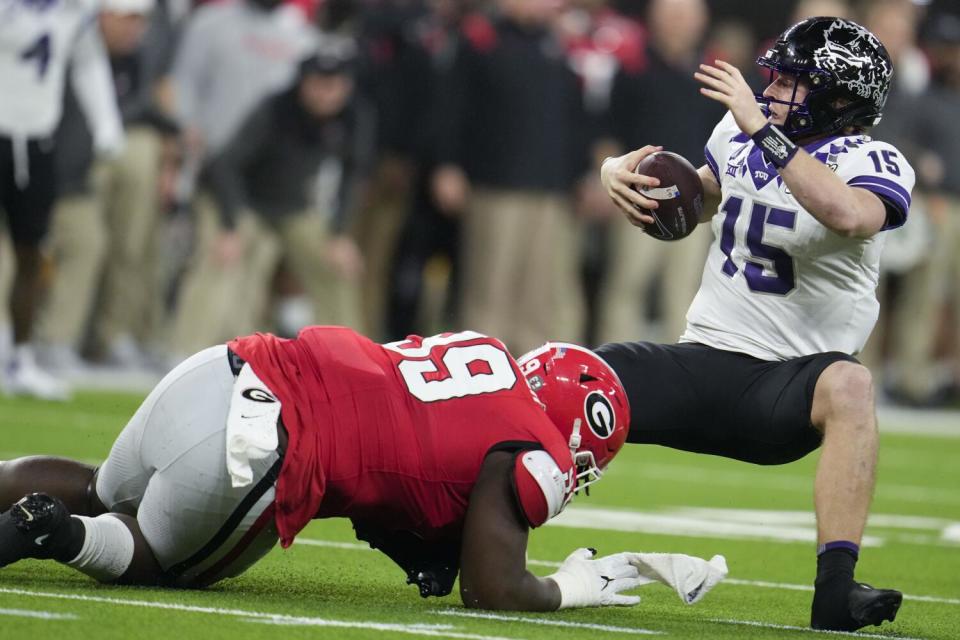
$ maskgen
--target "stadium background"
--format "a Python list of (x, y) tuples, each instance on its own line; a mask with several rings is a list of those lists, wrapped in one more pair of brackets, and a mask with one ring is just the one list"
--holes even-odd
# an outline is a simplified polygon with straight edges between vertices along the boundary
[[(192, 5), (185, 0), (108, 0), (104, 5), (103, 29), (128, 138), (123, 151), (95, 155), (83, 116), (69, 89), (58, 140), (60, 193), (46, 245), (45, 296), (34, 331), (36, 358), (49, 373), (80, 385), (146, 388), (181, 358), (209, 344), (258, 329), (290, 334), (307, 323), (349, 324), (382, 341), (464, 326), (499, 336), (518, 353), (549, 337), (591, 344), (626, 339), (676, 340), (696, 288), (710, 234), (705, 227), (680, 244), (655, 243), (632, 230), (612, 209), (595, 180), (598, 159), (651, 141), (702, 163), (702, 144), (720, 113), (698, 94), (689, 73), (700, 59), (720, 56), (736, 61), (759, 89), (765, 80), (751, 60), (798, 14), (833, 12), (855, 17), (896, 39), (897, 77), (879, 136), (898, 145), (919, 174), (911, 225), (890, 235), (881, 289), (883, 316), (862, 358), (873, 369), (887, 402), (916, 406), (956, 405), (958, 372), (957, 254), (960, 183), (957, 119), (943, 115), (960, 104), (960, 27), (954, 2), (698, 2), (595, 1), (294, 0), (273, 8), (274, 0), (233, 0)], [(300, 59), (319, 50), (319, 74), (349, 79), (341, 107), (301, 130), (295, 117), (279, 116), (255, 132), (249, 115), (297, 82)], [(515, 21), (540, 21), (511, 54), (520, 64), (498, 62), (495, 43), (512, 11)], [(9, 251), (0, 251), (0, 298), (9, 299), (12, 268)], [(5, 304), (0, 311), (0, 358), (9, 351), (10, 321)], [(496, 70), (488, 85), (473, 67), (471, 58)], [(244, 145), (256, 134), (273, 144)]]
[[(497, 8), (526, 2), (421, 2), (417, 0), (303, 0), (273, 10), (237, 0), (197, 7), (175, 0), (105, 0), (107, 37), (119, 100), (128, 130), (127, 146), (119, 157), (95, 157), (82, 117), (69, 96), (60, 138), (64, 151), (61, 191), (47, 248), (46, 299), (35, 334), (39, 363), (75, 386), (74, 400), (63, 404), (0, 396), (0, 460), (32, 454), (68, 455), (96, 465), (154, 380), (190, 350), (255, 328), (291, 333), (304, 323), (342, 318), (378, 339), (477, 325), (461, 298), (471, 287), (458, 262), (470, 198), (494, 197), (488, 184), (459, 196), (455, 178), (435, 193), (432, 179), (443, 154), (434, 126), (457, 115), (449, 100), (462, 76), (450, 77), (459, 47), (486, 48)], [(707, 114), (688, 76), (698, 59), (718, 52), (748, 61), (799, 12), (839, 12), (862, 19), (882, 4), (906, 27), (896, 93), (885, 133), (911, 158), (921, 174), (911, 220), (885, 258), (882, 323), (864, 356), (881, 384), (881, 465), (860, 577), (907, 593), (898, 622), (861, 637), (954, 639), (960, 616), (960, 586), (956, 574), (960, 528), (957, 412), (960, 150), (960, 37), (957, 2), (708, 2), (709, 19), (678, 54), (678, 67), (649, 73), (656, 32), (643, 1), (581, 1), (553, 11), (545, 29), (558, 32), (565, 47), (546, 56), (545, 70), (581, 66), (576, 88), (601, 90), (573, 96), (590, 114), (573, 128), (591, 133), (581, 158), (551, 158), (555, 136), (528, 139), (556, 163), (523, 175), (528, 184), (496, 184), (496, 172), (479, 176), (497, 187), (536, 192), (571, 166), (591, 177), (596, 159), (641, 139), (684, 151), (694, 163), (717, 114)], [(566, 612), (547, 617), (466, 618), (456, 596), (424, 604), (388, 560), (364, 551), (341, 522), (316, 522), (288, 552), (275, 552), (245, 575), (203, 593), (102, 587), (59, 566), (25, 562), (0, 572), (0, 638), (143, 637), (254, 638), (282, 631), (292, 637), (365, 638), (387, 634), (470, 638), (611, 637), (654, 633), (683, 638), (784, 638), (807, 634), (814, 539), (811, 487), (816, 454), (789, 466), (762, 468), (656, 448), (628, 447), (589, 500), (579, 500), (564, 520), (532, 535), (531, 567), (546, 574), (575, 546), (727, 556), (732, 576), (692, 610), (665, 589), (647, 588), (637, 609)], [(534, 283), (547, 290), (559, 277), (562, 309), (582, 308), (583, 317), (544, 327), (511, 301), (478, 320), (505, 327), (514, 350), (537, 340), (671, 339), (698, 278), (709, 231), (677, 244), (653, 244), (608, 210), (594, 183), (565, 178), (553, 187), (555, 217), (521, 237), (521, 252), (551, 225), (568, 231), (552, 245), (565, 261), (546, 255), (553, 278)], [(246, 114), (231, 112), (242, 99), (249, 110), (291, 81), (301, 57), (319, 45), (324, 73), (350, 76), (372, 119), (356, 118), (319, 134), (322, 150), (310, 178), (305, 231), (280, 234), (273, 211), (256, 211), (250, 200), (272, 204), (254, 170), (247, 174), (235, 237), (227, 233), (202, 165), (216, 160), (230, 176), (230, 149), (243, 148), (244, 135), (216, 130), (228, 117), (239, 128)], [(534, 124), (544, 111), (522, 84), (512, 86), (502, 112)], [(310, 251), (323, 258), (318, 269), (329, 288), (317, 294), (301, 276), (297, 258)], [(0, 294), (8, 298), (12, 265), (6, 238), (0, 238)], [(675, 43), (697, 21), (667, 19)], [(0, 357), (7, 350), (9, 318), (0, 310)], [(288, 148), (290, 128), (268, 134), (282, 152)], [(619, 76), (617, 115), (604, 108)], [(532, 200), (515, 215), (536, 214), (545, 204)], [(689, 11), (695, 0), (658, 1)], [(473, 130), (472, 145), (499, 132)], [(188, 88), (201, 89), (202, 98), (185, 105)], [(216, 13), (231, 6), (248, 8), (244, 15)], [(275, 180), (291, 179), (281, 161)], [(460, 120), (476, 127), (475, 111)], [(561, 95), (540, 97), (556, 106)], [(249, 263), (266, 264), (251, 276)], [(747, 62), (753, 82), (763, 80)], [(312, 309), (311, 294), (325, 303)]]

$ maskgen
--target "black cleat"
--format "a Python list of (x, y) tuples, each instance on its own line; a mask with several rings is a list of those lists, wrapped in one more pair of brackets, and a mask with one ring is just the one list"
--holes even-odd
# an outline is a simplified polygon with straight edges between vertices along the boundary
[[(60, 558), (78, 545), (71, 544), (72, 519), (66, 507), (59, 499), (40, 493), (32, 493), (13, 504), (8, 511), (0, 514), (0, 567), (6, 566), (24, 558), (37, 558), (41, 559)], [(75, 553), (67, 559), (77, 556)]]
[[(854, 631), (869, 625), (879, 626), (883, 621), (894, 621), (902, 600), (902, 593), (896, 590), (882, 589), (875, 589), (871, 586), (851, 580), (848, 586), (841, 590), (835, 589), (816, 589), (814, 597), (811, 620), (811, 627), (815, 629), (839, 631)], [(842, 601), (847, 606), (841, 606)]]
[(855, 583), (856, 587), (849, 593), (848, 600), (852, 618), (862, 626), (872, 625), (879, 626), (884, 620), (893, 622), (902, 602), (902, 593), (896, 590), (884, 589), (875, 589), (867, 584)]

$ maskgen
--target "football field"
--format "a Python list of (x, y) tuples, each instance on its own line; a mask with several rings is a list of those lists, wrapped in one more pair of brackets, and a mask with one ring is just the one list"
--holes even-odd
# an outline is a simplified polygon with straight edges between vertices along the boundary
[[(354, 540), (348, 521), (312, 522), (288, 551), (275, 550), (244, 575), (201, 592), (103, 586), (56, 563), (27, 561), (0, 570), (0, 639), (135, 638), (139, 640), (306, 638), (436, 637), (473, 639), (660, 638), (757, 639), (855, 637), (947, 640), (960, 638), (960, 422), (958, 414), (881, 413), (881, 443), (878, 487), (857, 575), (861, 581), (902, 590), (906, 596), (896, 622), (852, 635), (807, 630), (814, 572), (815, 531), (812, 510), (812, 480), (817, 454), (790, 465), (766, 468), (652, 447), (627, 446), (589, 497), (579, 496), (556, 522), (532, 533), (529, 551), (530, 569), (546, 575), (576, 546), (593, 546), (603, 555), (620, 551), (681, 552), (706, 558), (723, 553), (731, 574), (697, 605), (685, 606), (674, 592), (657, 583), (637, 590), (643, 601), (636, 607), (579, 610), (548, 614), (501, 614), (464, 610), (456, 592), (447, 598), (422, 600), (391, 561)], [(66, 405), (0, 398), (0, 460), (30, 454), (57, 454), (97, 464), (138, 404), (139, 396), (88, 392)]]

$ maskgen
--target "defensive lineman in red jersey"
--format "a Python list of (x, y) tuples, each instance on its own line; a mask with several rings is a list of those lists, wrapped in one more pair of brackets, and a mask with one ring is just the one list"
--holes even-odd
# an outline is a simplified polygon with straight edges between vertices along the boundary
[(424, 596), (449, 594), (459, 570), (465, 605), (499, 609), (553, 610), (562, 607), (636, 603), (639, 598), (619, 594), (642, 583), (627, 553), (596, 559), (585, 548), (574, 552), (554, 575), (540, 579), (525, 570), (527, 532), (560, 512), (578, 489), (596, 480), (625, 441), (630, 410), (617, 376), (598, 356), (573, 345), (550, 343), (515, 362), (499, 341), (470, 331), (379, 345), (344, 327), (311, 327), (292, 341), (261, 333), (202, 351), (175, 368), (151, 393), (118, 438), (100, 469), (63, 459), (36, 456), (0, 463), (0, 504), (14, 504), (0, 516), (0, 567), (25, 557), (54, 558), (105, 582), (202, 586), (241, 573), (280, 541), (286, 547), (313, 517), (349, 517), (359, 537), (393, 558)]
[[(294, 341), (259, 334), (230, 342), (229, 347), (250, 366), (280, 400), (290, 450), (299, 452), (284, 463), (277, 484), (277, 525), (284, 546), (312, 517), (348, 517), (393, 529), (410, 531), (425, 539), (442, 539), (461, 530), (470, 494), (484, 460), (491, 449), (543, 449), (557, 465), (558, 478), (572, 478), (573, 463), (567, 442), (534, 398), (520, 372), (499, 341), (470, 331), (379, 345), (344, 327), (306, 330)], [(517, 494), (530, 525), (539, 526), (547, 519), (543, 491)], [(573, 482), (567, 479), (564, 494), (556, 494), (556, 510), (568, 498)], [(518, 457), (517, 476), (526, 471)]]

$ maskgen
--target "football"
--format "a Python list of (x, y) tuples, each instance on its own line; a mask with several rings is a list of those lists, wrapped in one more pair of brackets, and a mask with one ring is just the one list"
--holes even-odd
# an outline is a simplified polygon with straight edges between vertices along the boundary
[(659, 179), (660, 185), (656, 187), (640, 187), (639, 192), (646, 197), (659, 201), (659, 207), (655, 210), (641, 209), (645, 213), (651, 215), (656, 221), (652, 224), (644, 224), (643, 227), (649, 235), (659, 240), (674, 241), (688, 236), (697, 227), (703, 208), (703, 190), (701, 180), (694, 166), (680, 155), (666, 151), (659, 151), (644, 158), (635, 169), (636, 173), (655, 177)]

